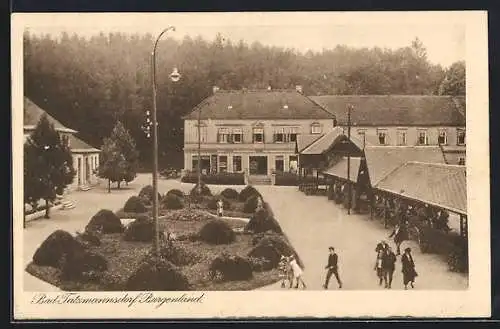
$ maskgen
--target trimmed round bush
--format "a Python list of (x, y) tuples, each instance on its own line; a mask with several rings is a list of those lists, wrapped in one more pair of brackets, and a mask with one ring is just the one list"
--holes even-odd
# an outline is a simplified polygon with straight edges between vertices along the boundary
[(123, 237), (125, 241), (150, 242), (154, 239), (155, 229), (154, 222), (148, 217), (143, 217), (141, 216), (131, 223), (129, 225), (125, 231)]
[(147, 211), (147, 209), (144, 204), (142, 200), (137, 196), (131, 196), (126, 202), (123, 209), (125, 212), (134, 213), (143, 213)]
[(250, 231), (254, 233), (260, 233), (268, 231), (274, 232), (279, 234), (283, 234), (281, 228), (277, 221), (272, 217), (269, 214), (268, 210), (264, 209), (259, 209), (252, 217), (245, 227), (244, 231)]
[(139, 266), (126, 281), (125, 286), (125, 290), (134, 291), (186, 291), (190, 289), (190, 286), (187, 278), (170, 262), (162, 258), (158, 264), (155, 263), (154, 258), (148, 256)]
[(61, 230), (56, 230), (45, 239), (35, 252), (33, 256), (33, 263), (40, 266), (49, 266), (57, 268), (59, 267), (61, 261), (65, 255), (84, 251), (84, 246), (80, 243), (68, 232)]
[(162, 201), (162, 202), (166, 209), (180, 209), (184, 208), (184, 204), (183, 199), (174, 194), (167, 194), (163, 200)]
[(95, 214), (90, 220), (86, 227), (85, 226), (85, 231), (99, 231), (105, 234), (115, 233), (119, 233), (123, 232), (124, 228), (119, 218), (111, 210), (103, 209)]
[(231, 204), (229, 200), (223, 196), (221, 195), (215, 195), (209, 199), (207, 205), (209, 209), (216, 210), (218, 209), (217, 204), (217, 203), (219, 199), (223, 201), (223, 208), (224, 210), (228, 210), (231, 209)]
[(224, 197), (231, 200), (237, 200), (239, 197), (239, 193), (235, 189), (229, 188), (225, 188), (220, 194)]
[(91, 279), (95, 277), (95, 272), (101, 272), (106, 270), (108, 266), (106, 259), (102, 256), (98, 254), (86, 251), (79, 251), (74, 253), (66, 254), (62, 259), (60, 264), (61, 272), (61, 278), (67, 280), (76, 280), (84, 278)]
[(201, 182), (200, 187), (201, 185), (201, 192), (198, 191), (198, 184), (197, 184), (191, 189), (190, 194), (192, 196), (197, 197), (208, 196), (212, 196), (212, 193), (210, 189), (205, 183)]
[(283, 255), (287, 256), (294, 255), (301, 266), (300, 260), (292, 247), (282, 236), (276, 235), (263, 235), (256, 245), (248, 254), (249, 257), (256, 258), (262, 258), (268, 260), (272, 269), (278, 266), (281, 256)]
[[(138, 196), (143, 202), (147, 204), (151, 204), (153, 201), (154, 193), (154, 189), (152, 185), (146, 185), (148, 186), (144, 186), (139, 193)], [(162, 194), (158, 193), (158, 200), (161, 200), (161, 195)]]
[(235, 241), (236, 237), (235, 233), (229, 225), (225, 221), (216, 219), (207, 223), (200, 229), (199, 234), (199, 238), (206, 243), (218, 245), (223, 244), (229, 244)]
[(167, 196), (172, 194), (177, 196), (182, 199), (183, 199), (185, 195), (184, 194), (181, 190), (177, 189), (172, 189), (170, 190), (166, 193), (166, 197)]
[(252, 186), (251, 185), (247, 185), (244, 189), (240, 191), (239, 195), (239, 199), (241, 202), (245, 202), (248, 198), (254, 195), (256, 195), (261, 196), (259, 192)]
[(244, 204), (243, 211), (246, 213), (253, 213), (256, 211), (260, 196), (256, 195), (253, 195), (246, 199), (246, 200)]
[(211, 264), (209, 268), (209, 276), (213, 279), (217, 277), (224, 281), (229, 281), (248, 280), (253, 277), (252, 266), (248, 259), (242, 257), (237, 255), (221, 254), (214, 259)]

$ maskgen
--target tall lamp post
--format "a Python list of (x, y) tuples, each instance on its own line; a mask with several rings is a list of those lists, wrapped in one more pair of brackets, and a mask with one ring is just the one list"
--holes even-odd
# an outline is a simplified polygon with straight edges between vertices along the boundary
[[(352, 199), (352, 195), (350, 177), (350, 154), (349, 145), (347, 151), (348, 152), (347, 163), (347, 174), (348, 194), (348, 214), (350, 214), (351, 208)], [(353, 106), (349, 104), (347, 109), (348, 111), (348, 120), (347, 124), (348, 132), (348, 141), (350, 144), (351, 130), (351, 111), (353, 107)]]
[[(154, 238), (155, 250), (155, 255), (158, 262), (160, 255), (160, 246), (158, 212), (158, 139), (157, 107), (156, 93), (157, 95), (156, 72), (156, 48), (161, 37), (168, 31), (175, 31), (175, 26), (169, 26), (162, 31), (158, 36), (154, 44), (151, 54), (152, 80), (153, 99), (152, 122), (153, 161), (153, 170), (152, 174), (153, 186), (153, 218), (155, 225), (155, 234)], [(180, 81), (180, 74), (175, 67), (173, 71), (170, 75), (170, 79), (174, 82)]]

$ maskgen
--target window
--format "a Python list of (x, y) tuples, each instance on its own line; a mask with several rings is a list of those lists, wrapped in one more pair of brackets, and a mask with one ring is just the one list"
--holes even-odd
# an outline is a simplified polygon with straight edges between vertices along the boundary
[(233, 156), (233, 172), (238, 172), (242, 171), (242, 157), (240, 156)]
[(377, 131), (378, 135), (379, 143), (381, 145), (386, 145), (387, 143), (387, 131), (385, 130), (379, 130)]
[(253, 142), (256, 143), (263, 143), (264, 141), (264, 130), (261, 128), (253, 128)]
[(284, 128), (279, 128), (275, 130), (274, 137), (274, 142), (279, 143), (283, 143), (285, 138), (284, 139), (285, 134), (284, 132)]
[(69, 143), (69, 137), (66, 135), (62, 135), (62, 142), (64, 146), (68, 147), (70, 146)]
[(465, 165), (465, 157), (459, 157), (458, 164), (459, 165)]
[(466, 134), (465, 129), (457, 129), (457, 145), (465, 145), (466, 143)]
[(427, 145), (427, 131), (425, 130), (420, 130), (418, 131), (418, 135), (417, 144), (420, 145)]
[(220, 173), (227, 172), (227, 156), (219, 156), (219, 171)]
[(275, 168), (276, 172), (283, 172), (284, 170), (284, 157), (282, 156), (276, 156), (275, 159)]
[(313, 123), (311, 126), (311, 134), (320, 134), (322, 131), (321, 125), (318, 123)]
[(232, 139), (233, 143), (242, 143), (242, 138), (243, 134), (242, 129), (236, 128), (238, 129), (233, 129), (233, 137)]
[(290, 142), (296, 142), (297, 138), (297, 128), (295, 127), (293, 127), (289, 129), (288, 140)]
[(218, 135), (218, 142), (221, 143), (228, 143), (230, 138), (229, 137), (229, 130), (226, 128), (219, 128)]
[(446, 145), (447, 143), (447, 137), (446, 130), (441, 130), (439, 131), (438, 140), (438, 144), (442, 145)]
[(399, 129), (397, 132), (397, 141), (399, 146), (402, 146), (407, 145), (407, 130), (405, 129)]

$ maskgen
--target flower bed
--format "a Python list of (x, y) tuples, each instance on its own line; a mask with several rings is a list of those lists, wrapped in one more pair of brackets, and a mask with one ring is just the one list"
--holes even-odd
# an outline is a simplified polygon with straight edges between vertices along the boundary
[[(256, 251), (256, 238), (260, 234), (244, 231), (248, 221), (234, 218), (219, 219), (207, 212), (213, 196), (205, 196), (193, 199), (189, 209), (187, 205), (182, 209), (167, 209), (161, 202), (159, 219), (162, 249), (162, 266), (157, 273), (151, 265), (154, 260), (152, 253), (152, 235), (148, 234), (139, 239), (130, 231), (137, 226), (144, 226), (144, 232), (150, 232), (151, 209), (140, 213), (119, 211), (112, 215), (118, 218), (137, 218), (122, 232), (114, 232), (98, 229), (76, 235), (74, 243), (70, 241), (64, 242), (84, 247), (75, 254), (58, 247), (58, 257), (63, 260), (48, 265), (32, 262), (26, 268), (27, 272), (66, 291), (120, 291), (141, 288), (141, 282), (149, 282), (148, 289), (157, 289), (176, 290), (180, 289), (199, 290), (252, 290), (278, 281), (278, 271), (274, 259), (276, 254), (268, 251), (274, 248), (266, 245)], [(98, 261), (106, 265), (89, 269), (85, 266), (77, 267), (69, 277), (66, 273), (73, 263), (86, 258)], [(230, 201), (232, 210), (225, 212), (225, 216), (232, 215), (250, 217), (254, 214), (243, 214), (244, 203), (234, 196)], [(178, 284), (166, 285), (159, 279), (163, 274), (173, 277)], [(283, 241), (288, 247), (284, 249), (296, 254), (284, 235), (280, 233), (271, 233)], [(239, 267), (246, 271), (244, 275), (236, 275)], [(264, 202), (265, 210), (272, 215), (269, 205)], [(68, 241), (69, 234), (62, 234)], [(273, 257), (273, 262), (264, 257)], [(172, 240), (166, 240), (165, 236), (170, 236)]]
[[(244, 185), (244, 173), (216, 173), (218, 174), (201, 175), (201, 181), (206, 184), (221, 185)], [(181, 178), (181, 182), (186, 183), (198, 183), (198, 177), (197, 173), (188, 173)]]

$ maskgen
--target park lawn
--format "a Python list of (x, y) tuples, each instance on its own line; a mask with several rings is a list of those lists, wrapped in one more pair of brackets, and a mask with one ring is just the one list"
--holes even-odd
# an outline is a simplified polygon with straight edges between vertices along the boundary
[[(108, 260), (108, 268), (106, 272), (118, 279), (118, 284), (111, 288), (105, 283), (100, 282), (90, 283), (71, 281), (60, 281), (59, 276), (60, 271), (55, 268), (35, 265), (31, 262), (26, 270), (31, 274), (66, 291), (96, 291), (125, 290), (116, 288), (122, 286), (139, 265), (141, 261), (152, 248), (152, 242), (131, 242), (123, 240), (122, 234), (107, 234), (102, 236), (100, 246), (90, 246), (89, 250), (103, 255)], [(252, 279), (244, 281), (236, 281), (216, 282), (208, 279), (208, 270), (212, 260), (224, 252), (245, 257), (252, 248), (252, 235), (244, 234), (236, 234), (235, 242), (225, 245), (213, 245), (200, 241), (193, 241), (189, 240), (175, 241), (176, 244), (194, 255), (195, 260), (193, 265), (178, 266), (179, 270), (186, 276), (191, 285), (191, 290), (250, 290), (274, 283), (278, 281), (278, 274), (276, 269), (263, 272), (255, 272)], [(180, 220), (178, 214), (183, 210), (170, 210), (166, 211), (162, 209), (163, 215), (159, 218), (161, 230), (167, 230), (179, 236), (198, 232), (205, 223), (212, 218), (208, 215), (200, 217), (188, 216)], [(235, 219), (225, 219), (233, 229), (242, 229), (247, 222)]]

